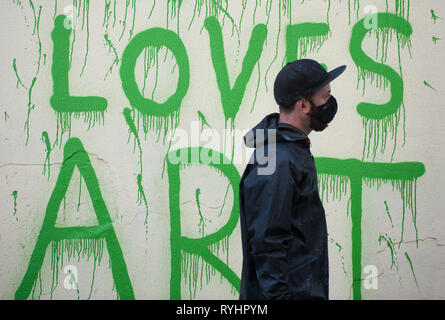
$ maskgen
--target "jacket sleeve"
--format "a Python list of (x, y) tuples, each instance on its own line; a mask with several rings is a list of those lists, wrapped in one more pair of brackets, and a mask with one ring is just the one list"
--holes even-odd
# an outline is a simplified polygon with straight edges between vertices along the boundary
[(296, 235), (292, 235), (292, 207), (293, 203), (299, 195), (299, 187), (293, 176), (288, 162), (281, 162), (272, 175), (257, 175), (257, 169), (253, 170), (244, 183), (245, 190), (244, 197), (246, 212), (246, 218), (250, 252), (254, 261), (258, 280), (264, 296), (268, 299), (292, 299), (292, 293), (288, 285), (289, 273), (289, 260), (288, 255), (290, 240)]

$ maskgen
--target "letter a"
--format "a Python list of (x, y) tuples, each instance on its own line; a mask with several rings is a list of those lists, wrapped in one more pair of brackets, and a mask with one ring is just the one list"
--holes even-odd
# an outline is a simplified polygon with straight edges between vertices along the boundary
[[(26, 272), (22, 281), (15, 295), (15, 299), (27, 299), (37, 278), (43, 263), (46, 250), (51, 241), (59, 241), (67, 239), (105, 239), (111, 263), (112, 273), (118, 295), (122, 299), (134, 299), (134, 293), (122, 252), (112, 224), (111, 219), (100, 190), (98, 180), (87, 153), (84, 148), (81, 142), (78, 138), (72, 138), (65, 143), (64, 152), (64, 160), (55, 186), (48, 203), (43, 224), (39, 235)], [(66, 227), (55, 227), (58, 211), (68, 188), (71, 179), (76, 165), (87, 187), (98, 222), (98, 226)]]

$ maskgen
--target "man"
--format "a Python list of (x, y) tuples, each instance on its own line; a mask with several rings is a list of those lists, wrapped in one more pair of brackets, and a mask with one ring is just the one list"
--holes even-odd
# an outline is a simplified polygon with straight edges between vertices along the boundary
[[(331, 94), (330, 83), (344, 71), (347, 66), (341, 66), (328, 73), (316, 60), (302, 59), (287, 64), (277, 75), (274, 85), (274, 96), (279, 108), (279, 113), (273, 113), (268, 115), (243, 138), (246, 146), (256, 148), (244, 172), (239, 186), (240, 206), (240, 216), (243, 256), (240, 299), (329, 299), (328, 287), (329, 281), (328, 268), (327, 235), (325, 212), (319, 196), (316, 168), (310, 149), (309, 133), (313, 130), (323, 131), (333, 119), (337, 111), (337, 102)], [(273, 172), (265, 174), (260, 171), (271, 161), (264, 161), (263, 154), (268, 154), (267, 159), (271, 158), (275, 152), (275, 164)]]

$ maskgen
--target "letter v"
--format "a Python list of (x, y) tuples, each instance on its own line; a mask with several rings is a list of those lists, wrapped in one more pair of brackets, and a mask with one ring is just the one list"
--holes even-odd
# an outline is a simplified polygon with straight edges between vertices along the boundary
[(212, 61), (216, 76), (218, 87), (221, 95), (221, 99), (226, 122), (230, 117), (232, 120), (232, 124), (241, 104), (246, 88), (248, 82), (251, 76), (254, 66), (258, 62), (262, 52), (264, 43), (267, 35), (267, 27), (263, 24), (256, 25), (253, 29), (248, 49), (243, 60), (242, 69), (237, 78), (233, 87), (234, 88), (230, 88), (229, 78), (227, 68), (224, 50), (222, 31), (218, 21), (215, 17), (210, 17), (205, 20), (205, 27), (209, 33), (211, 54)]

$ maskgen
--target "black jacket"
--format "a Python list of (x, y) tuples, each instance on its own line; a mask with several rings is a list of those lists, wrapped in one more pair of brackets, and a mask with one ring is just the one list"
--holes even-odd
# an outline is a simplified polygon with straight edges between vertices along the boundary
[[(240, 212), (243, 258), (240, 299), (328, 299), (328, 266), (327, 233), (325, 213), (319, 194), (317, 182), (317, 175), (313, 157), (310, 151), (310, 141), (307, 135), (299, 129), (291, 125), (278, 122), (278, 114), (274, 113), (267, 116), (244, 137), (244, 141), (247, 146), (256, 148), (244, 172), (239, 186)], [(272, 147), (276, 147), (275, 170), (270, 174), (259, 174), (271, 161)], [(271, 128), (276, 130), (276, 144), (268, 140), (268, 132), (274, 132)], [(261, 155), (269, 156), (269, 161), (265, 163)], [(265, 129), (264, 134), (258, 134), (257, 129)]]

